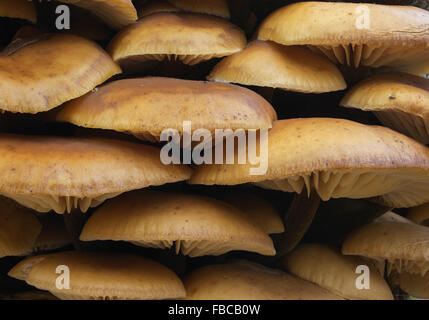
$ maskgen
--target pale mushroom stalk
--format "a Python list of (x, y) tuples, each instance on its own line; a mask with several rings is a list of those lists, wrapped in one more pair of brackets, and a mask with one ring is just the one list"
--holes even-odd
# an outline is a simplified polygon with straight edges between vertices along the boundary
[(285, 231), (279, 238), (277, 249), (277, 256), (278, 258), (283, 256), (294, 249), (302, 239), (304, 235), (309, 228), (319, 207), (320, 201), (321, 200), (318, 194), (313, 191), (309, 195), (305, 189), (303, 192), (295, 194), (289, 209), (284, 218)]

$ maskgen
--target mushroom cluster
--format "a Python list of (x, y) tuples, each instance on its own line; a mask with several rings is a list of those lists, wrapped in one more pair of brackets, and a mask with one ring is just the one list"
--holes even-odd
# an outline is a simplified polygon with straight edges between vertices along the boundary
[(54, 1), (0, 0), (0, 300), (166, 300), (372, 300), (429, 299), (429, 26), (429, 12), (412, 1), (371, 3), (262, 0), (63, 0)]

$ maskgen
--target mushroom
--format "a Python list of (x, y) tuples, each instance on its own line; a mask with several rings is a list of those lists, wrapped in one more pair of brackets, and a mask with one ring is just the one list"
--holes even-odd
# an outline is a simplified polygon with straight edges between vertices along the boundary
[[(370, 300), (393, 300), (393, 296), (388, 285), (379, 272), (372, 261), (356, 256), (344, 256), (336, 249), (332, 247), (320, 244), (312, 243), (302, 244), (289, 253), (281, 262), (282, 267), (293, 275), (316, 284), (343, 298), (353, 300), (359, 299)], [(364, 290), (358, 288), (356, 284), (359, 273), (355, 273), (359, 266), (363, 266), (367, 268), (369, 275), (369, 288)]]
[(384, 221), (380, 221), (371, 223), (359, 228), (348, 235), (342, 246), (342, 253), (346, 255), (359, 255), (371, 258), (386, 259), (388, 263), (388, 273), (395, 271), (400, 274), (404, 272), (424, 276), (429, 269), (429, 228), (412, 223), (408, 223)]
[(163, 12), (181, 12), (182, 10), (176, 7), (168, 1), (166, 0), (149, 0), (144, 3), (141, 7), (137, 9), (137, 12), (139, 19), (152, 14)]
[(50, 110), (69, 100), (76, 98), (90, 91), (111, 77), (121, 72), (119, 66), (114, 63), (107, 53), (95, 43), (80, 37), (69, 35), (62, 35), (44, 34), (32, 39), (24, 39), (18, 38), (0, 54), (0, 95), (0, 110), (8, 111), (16, 113), (36, 113)]
[(425, 144), (429, 144), (429, 79), (403, 73), (383, 73), (368, 78), (359, 83), (348, 92), (342, 100), (340, 104), (345, 107), (356, 108), (366, 111), (372, 111), (384, 125), (409, 136)]
[(346, 89), (346, 84), (341, 73), (336, 66), (325, 57), (313, 52), (309, 49), (305, 47), (295, 46), (283, 46), (270, 41), (266, 41), (257, 40), (249, 43), (244, 50), (227, 57), (217, 64), (206, 79), (221, 82), (229, 82), (252, 86), (279, 88), (285, 90), (310, 93), (321, 93)]
[(180, 252), (191, 257), (210, 255), (218, 256), (233, 250), (239, 250), (255, 252), (265, 255), (275, 255), (275, 250), (271, 239), (260, 227), (251, 222), (244, 213), (228, 204), (208, 197), (186, 194), (172, 193), (150, 190), (141, 190), (134, 192), (128, 193), (110, 201), (94, 212), (85, 225), (80, 236), (81, 241), (109, 240), (130, 242), (136, 245), (161, 249), (175, 247), (176, 253)]
[[(410, 207), (427, 202), (429, 198), (427, 191), (429, 184), (429, 149), (407, 137), (384, 127), (366, 125), (343, 119), (321, 118), (304, 118), (275, 121), (268, 135), (268, 166), (265, 173), (258, 171), (259, 174), (249, 174), (253, 165), (248, 162), (244, 164), (217, 164), (196, 166), (189, 183), (194, 184), (217, 185), (234, 185), (252, 182), (264, 188), (296, 193), (316, 191), (321, 199), (326, 201), (331, 198), (374, 198), (379, 202), (392, 207)], [(242, 147), (234, 153), (246, 152)]]
[(21, 19), (29, 21), (33, 23), (37, 23), (37, 13), (33, 2), (26, 0), (0, 0), (0, 17), (5, 17), (10, 18)]
[(0, 194), (13, 199), (26, 206), (40, 212), (46, 212), (53, 210), (58, 213), (70, 212), (78, 208), (83, 212), (87, 212), (88, 208), (97, 206), (106, 200), (127, 191), (157, 185), (185, 180), (190, 177), (190, 169), (183, 165), (171, 165), (167, 166), (161, 163), (159, 156), (160, 150), (157, 148), (119, 140), (90, 138), (69, 138), (45, 136), (24, 136), (4, 134), (0, 134)]
[(241, 260), (233, 263), (205, 266), (194, 271), (183, 279), (187, 294), (186, 300), (342, 300), (342, 298), (310, 282), (295, 277), (280, 270), (272, 269), (253, 262)]
[(429, 22), (429, 12), (423, 9), (409, 6), (405, 6), (334, 2), (314, 2), (310, 1), (291, 4), (276, 10), (262, 22), (257, 34), (258, 39), (269, 40), (285, 45), (305, 45), (316, 51), (321, 52), (333, 61), (345, 65), (357, 67), (361, 65), (370, 67), (397, 66), (419, 61), (429, 53), (429, 30), (427, 26)]
[[(138, 256), (125, 254), (78, 252), (71, 251), (31, 257), (20, 262), (9, 272), (9, 276), (20, 280), (24, 280), (29, 284), (39, 289), (48, 291), (57, 297), (64, 300), (151, 300), (184, 298), (186, 294), (181, 280), (170, 270), (157, 262)], [(67, 267), (70, 276), (69, 289), (63, 289), (57, 286), (57, 279), (61, 273), (57, 273), (58, 266)]]
[(40, 232), (42, 227), (38, 220), (31, 211), (22, 207), (10, 200), (0, 197), (0, 258), (8, 256), (16, 256), (25, 255), (29, 253), (37, 238)]
[(115, 29), (120, 29), (126, 26), (134, 23), (137, 19), (137, 13), (135, 8), (131, 0), (57, 0), (60, 2), (67, 4), (71, 4), (88, 10), (98, 17), (104, 21), (111, 27)]
[(97, 90), (64, 105), (57, 115), (57, 120), (72, 123), (76, 125), (91, 128), (108, 129), (131, 134), (141, 139), (153, 142), (159, 142), (162, 132), (167, 129), (174, 129), (183, 134), (184, 121), (190, 121), (193, 133), (200, 129), (205, 129), (213, 133), (218, 129), (270, 129), (277, 116), (271, 105), (260, 96), (252, 91), (241, 87), (228, 84), (209, 83), (201, 81), (184, 80), (169, 78), (147, 77), (149, 78), (130, 79), (115, 81), (101, 87)]
[(247, 42), (244, 32), (228, 21), (221, 18), (207, 15), (190, 13), (170, 13), (162, 12), (143, 17), (135, 24), (124, 29), (116, 35), (109, 45), (108, 50), (115, 61), (128, 70), (146, 61), (178, 60), (187, 65), (194, 65), (204, 61), (230, 55), (243, 49)]
[(420, 206), (414, 207), (409, 209), (408, 211), (407, 218), (414, 222), (415, 223), (425, 226), (429, 227), (429, 203), (425, 203)]
[(391, 222), (409, 223), (413, 223), (414, 222), (402, 216), (391, 211), (389, 211), (387, 212), (381, 216), (373, 220), (376, 222), (382, 222), (384, 221)]

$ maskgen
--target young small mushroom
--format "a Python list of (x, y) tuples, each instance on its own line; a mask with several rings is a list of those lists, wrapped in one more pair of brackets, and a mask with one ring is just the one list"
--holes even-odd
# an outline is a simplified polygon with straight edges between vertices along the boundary
[(172, 193), (150, 190), (141, 190), (128, 193), (110, 201), (95, 211), (85, 225), (80, 236), (81, 241), (109, 240), (130, 242), (136, 245), (161, 249), (175, 247), (177, 253), (181, 252), (185, 255), (192, 257), (207, 255), (220, 255), (233, 250), (250, 251), (265, 255), (276, 255), (272, 240), (260, 227), (255, 224), (240, 210), (226, 203), (210, 198), (196, 195)]
[[(78, 252), (69, 251), (27, 258), (19, 263), (9, 272), (9, 276), (25, 281), (30, 285), (42, 290), (48, 291), (62, 300), (152, 300), (185, 298), (186, 294), (182, 281), (170, 270), (157, 262), (135, 255), (125, 254)], [(69, 289), (63, 289), (57, 286), (57, 279), (59, 275), (56, 271), (59, 266), (67, 267), (70, 276)]]

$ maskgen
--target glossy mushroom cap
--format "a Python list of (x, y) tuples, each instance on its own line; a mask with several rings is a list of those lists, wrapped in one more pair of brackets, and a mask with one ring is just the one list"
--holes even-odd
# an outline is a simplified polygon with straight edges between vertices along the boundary
[(121, 72), (119, 67), (102, 48), (95, 43), (80, 37), (69, 35), (49, 35), (45, 34), (33, 39), (25, 39), (23, 44), (16, 38), (16, 49), (14, 43), (7, 48), (8, 53), (0, 56), (0, 109), (16, 113), (36, 113), (50, 110), (69, 100), (79, 97), (90, 91), (111, 77)]
[(33, 2), (26, 0), (0, 0), (0, 17), (4, 17), (20, 19), (27, 20), (33, 23), (37, 23), (37, 13)]
[[(81, 252), (62, 252), (37, 257), (31, 257), (20, 262), (9, 272), (9, 276), (26, 281), (30, 285), (42, 290), (48, 291), (60, 299), (69, 300), (151, 300), (184, 298), (186, 294), (182, 282), (172, 271), (158, 263), (138, 256), (122, 254), (108, 254)], [(59, 275), (56, 271), (59, 265), (68, 267), (70, 278), (70, 289), (63, 290), (56, 286)]]
[(205, 129), (213, 133), (218, 129), (268, 129), (272, 127), (272, 123), (277, 117), (275, 111), (267, 101), (253, 91), (234, 85), (168, 78), (148, 77), (149, 78), (129, 79), (112, 82), (80, 98), (66, 104), (57, 115), (57, 120), (72, 123), (79, 126), (113, 130), (132, 134), (141, 139), (155, 142), (160, 140), (161, 133), (166, 129), (174, 129), (183, 134), (183, 126), (185, 121), (191, 121), (192, 130)]
[(137, 19), (137, 14), (136, 10), (133, 5), (132, 0), (57, 0), (66, 4), (72, 4), (90, 11), (92, 13), (107, 23), (111, 27), (115, 29), (120, 29), (126, 26), (134, 23)]
[(250, 221), (244, 213), (229, 205), (211, 198), (194, 195), (190, 195), (148, 190), (141, 190), (134, 192), (128, 193), (110, 201), (96, 211), (89, 219), (83, 229), (80, 237), (81, 241), (111, 240), (132, 242), (137, 245), (164, 249), (175, 246), (177, 253), (181, 252), (185, 255), (192, 257), (207, 255), (220, 255), (233, 250), (239, 250), (255, 252), (266, 255), (275, 255), (275, 250), (272, 241), (264, 231)]
[(333, 294), (326, 290), (310, 282), (297, 278), (279, 270), (268, 268), (256, 263), (243, 261), (218, 265), (211, 265), (203, 267), (194, 271), (185, 278), (184, 282), (187, 293), (186, 300), (341, 300), (342, 298)]
[(384, 125), (409, 136), (425, 144), (429, 144), (429, 79), (403, 73), (383, 73), (364, 80), (356, 85), (345, 95), (340, 104), (345, 107), (357, 108), (366, 111), (372, 111)]
[(325, 57), (313, 52), (309, 48), (298, 46), (285, 46), (269, 41), (263, 41), (257, 40), (252, 42), (242, 51), (225, 58), (217, 64), (206, 79), (221, 82), (228, 82), (246, 85), (276, 88), (292, 91), (318, 93), (342, 90), (346, 88), (346, 84), (341, 73), (335, 65)]
[(308, 45), (313, 49), (327, 55), (332, 61), (351, 66), (357, 67), (361, 65), (373, 67), (403, 65), (423, 58), (428, 54), (429, 32), (427, 26), (429, 22), (429, 11), (410, 6), (404, 6), (335, 2), (313, 2), (309, 1), (291, 4), (277, 10), (262, 22), (258, 32), (258, 39), (269, 40), (285, 45)]
[(127, 68), (127, 65), (133, 65), (150, 60), (179, 60), (185, 64), (192, 65), (211, 59), (230, 55), (243, 49), (247, 42), (244, 32), (230, 22), (220, 18), (201, 14), (183, 13), (157, 13), (142, 18), (135, 24), (122, 30), (110, 43), (108, 50), (115, 61)]
[[(234, 185), (251, 182), (268, 189), (300, 193), (305, 189), (309, 192), (314, 189), (324, 201), (333, 198), (369, 198), (376, 197), (377, 201), (392, 207), (409, 207), (424, 203), (429, 200), (427, 189), (429, 185), (429, 149), (407, 137), (384, 127), (366, 125), (343, 119), (321, 118), (305, 118), (275, 121), (268, 135), (268, 166), (266, 172), (261, 174), (250, 174), (250, 169), (258, 167), (249, 161), (245, 164), (223, 164), (203, 165), (196, 167), (190, 180), (190, 184), (221, 185)], [(239, 147), (238, 153), (247, 151), (243, 147)], [(230, 154), (225, 162), (234, 160)], [(258, 144), (256, 150), (261, 149)]]
[(28, 254), (35, 242), (40, 232), (42, 227), (38, 220), (32, 212), (32, 211), (18, 205), (11, 200), (0, 197), (0, 258), (7, 256), (16, 256)]
[(0, 174), (2, 178), (0, 182), (0, 194), (13, 199), (26, 206), (41, 212), (46, 212), (53, 210), (58, 213), (65, 213), (78, 208), (85, 213), (89, 207), (97, 206), (107, 199), (128, 191), (154, 185), (159, 185), (188, 179), (191, 173), (188, 167), (180, 165), (164, 165), (160, 160), (160, 150), (154, 147), (118, 140), (90, 138), (70, 138), (43, 136), (24, 136), (0, 134)]
[[(282, 265), (285, 270), (298, 277), (316, 284), (326, 289), (339, 296), (349, 299), (382, 300), (393, 300), (393, 296), (387, 283), (379, 273), (375, 266), (372, 262), (357, 256), (343, 256), (337, 249), (321, 244), (302, 244), (286, 256), (282, 261)], [(369, 273), (370, 288), (363, 290), (357, 288), (356, 281), (359, 275), (356, 271), (358, 266), (362, 266), (366, 267)]]
[(388, 260), (388, 264), (389, 272), (393, 270), (399, 273), (407, 272), (424, 276), (429, 269), (429, 228), (411, 223), (392, 222), (382, 221), (371, 223), (359, 228), (348, 235), (343, 244), (342, 249), (342, 253), (348, 255), (359, 255), (368, 257), (381, 258)]

